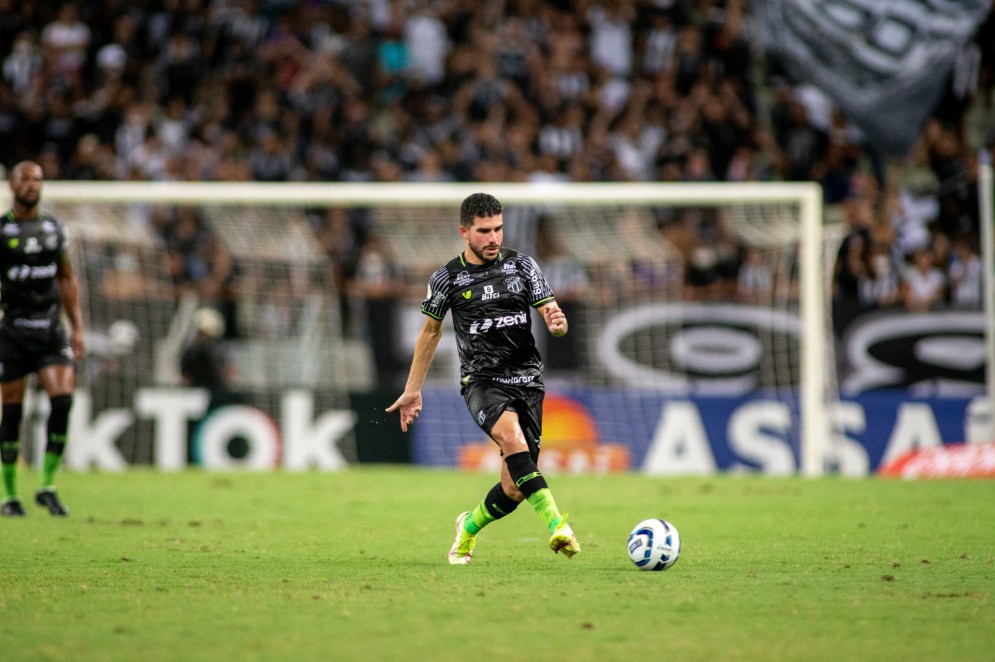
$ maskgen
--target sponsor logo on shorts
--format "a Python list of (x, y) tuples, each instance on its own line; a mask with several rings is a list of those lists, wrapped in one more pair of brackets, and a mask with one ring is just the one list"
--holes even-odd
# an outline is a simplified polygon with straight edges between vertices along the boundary
[(535, 376), (529, 375), (524, 376), (506, 377), (495, 377), (494, 381), (504, 384), (513, 385), (528, 384), (534, 381)]
[(483, 425), (486, 419), (485, 413), (483, 410), (479, 410), (476, 419), (479, 425)]
[(12, 321), (13, 327), (31, 329), (47, 329), (51, 327), (52, 320), (48, 319), (31, 319), (17, 318)]

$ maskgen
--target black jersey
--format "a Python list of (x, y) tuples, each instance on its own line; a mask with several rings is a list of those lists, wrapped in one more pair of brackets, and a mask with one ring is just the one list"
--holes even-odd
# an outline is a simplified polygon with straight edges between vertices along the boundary
[(495, 261), (482, 265), (468, 264), (461, 254), (441, 268), (430, 278), (426, 299), (422, 302), (422, 312), (440, 321), (451, 308), (461, 366), (461, 382), (466, 384), (473, 380), (489, 380), (506, 384), (541, 385), (542, 363), (531, 330), (530, 307), (537, 307), (554, 299), (552, 290), (532, 257), (506, 248)]
[(65, 229), (61, 221), (45, 213), (39, 214), (37, 219), (19, 220), (9, 210), (0, 220), (0, 307), (4, 314), (2, 324), (5, 328), (23, 331), (51, 332), (59, 325), (62, 306), (57, 280), (59, 265), (66, 257), (67, 243)]

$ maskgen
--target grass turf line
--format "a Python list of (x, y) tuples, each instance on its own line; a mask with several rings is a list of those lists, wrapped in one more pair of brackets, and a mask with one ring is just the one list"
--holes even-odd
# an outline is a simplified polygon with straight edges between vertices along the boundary
[[(72, 513), (68, 519), (52, 518), (26, 499), (27, 519), (0, 519), (0, 657), (4, 660), (363, 660), (496, 658), (607, 660), (646, 656), (690, 660), (794, 660), (889, 659), (990, 660), (995, 646), (995, 481), (802, 480), (737, 477), (659, 479), (633, 475), (550, 477), (551, 485), (585, 549), (571, 561), (549, 552), (545, 528), (527, 506), (483, 531), (470, 567), (451, 567), (446, 562), (454, 516), (480, 501), (492, 476), (400, 467), (362, 468), (336, 473), (164, 473), (136, 470), (121, 474), (63, 473), (59, 491)], [(665, 573), (639, 572), (625, 557), (625, 539), (632, 526), (645, 517), (664, 517), (678, 526), (684, 542), (680, 561)], [(38, 475), (26, 471), (19, 482), (28, 496)]]

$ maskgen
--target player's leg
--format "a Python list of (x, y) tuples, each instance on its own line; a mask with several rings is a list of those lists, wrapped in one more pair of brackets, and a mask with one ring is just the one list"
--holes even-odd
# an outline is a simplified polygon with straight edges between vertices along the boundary
[(551, 534), (550, 545), (555, 552), (563, 551), (569, 558), (581, 551), (575, 536), (557, 506), (551, 490), (537, 465), (540, 437), (538, 432), (541, 427), (540, 409), (534, 409), (531, 402), (529, 407), (521, 407), (523, 419), (516, 410), (507, 410), (503, 412), (492, 430), (492, 436), (501, 447), (507, 471), (502, 473), (502, 478), (509, 483), (503, 486), (506, 491), (517, 489), (543, 520)]
[[(476, 535), (487, 525), (506, 516), (515, 510), (524, 497), (511, 483), (511, 490), (504, 486), (508, 483), (506, 467), (502, 467), (502, 480), (493, 486), (485, 497), (473, 510), (462, 513), (456, 518), (456, 535), (449, 553), (449, 561), (453, 564), (465, 564), (469, 562), (476, 540)], [(514, 493), (515, 497), (507, 495), (509, 491)]]
[(20, 431), (23, 408), (23, 400), (25, 389), (25, 379), (24, 376), (0, 383), (0, 398), (2, 398), (2, 411), (0, 421), (0, 463), (4, 495), (0, 512), (5, 516), (23, 516), (25, 512), (18, 496), (17, 483), (17, 464), (20, 447)]
[[(507, 476), (507, 467), (502, 464), (502, 480), (493, 486), (484, 498), (473, 510), (462, 513), (456, 518), (456, 534), (447, 559), (453, 564), (469, 564), (476, 541), (476, 535), (487, 525), (510, 514), (517, 507), (524, 497)], [(463, 388), (463, 393), (468, 408), (475, 420), (484, 432), (490, 434), (493, 422), (507, 406), (509, 395), (480, 383), (473, 383)]]
[(36, 503), (46, 507), (53, 516), (63, 516), (69, 514), (57, 496), (54, 480), (56, 472), (61, 462), (66, 445), (69, 416), (72, 404), (72, 395), (75, 384), (75, 368), (71, 365), (58, 364), (45, 366), (39, 370), (39, 380), (49, 397), (50, 405), (50, 412), (47, 424), (47, 436), (40, 488), (36, 494)]
[[(489, 524), (508, 515), (513, 512), (524, 498), (519, 490), (507, 487), (507, 481), (505, 477), (508, 468), (502, 466), (502, 481), (494, 485), (485, 497), (470, 514), (464, 523), (464, 527), (470, 535), (475, 535), (482, 529)], [(508, 492), (512, 492), (514, 496), (509, 496)]]

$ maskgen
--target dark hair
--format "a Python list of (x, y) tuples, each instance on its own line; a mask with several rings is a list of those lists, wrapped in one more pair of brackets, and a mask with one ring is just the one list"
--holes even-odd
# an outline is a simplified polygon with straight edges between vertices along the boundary
[(25, 160), (17, 163), (8, 171), (8, 180), (12, 182), (14, 181), (16, 175), (19, 171), (30, 167), (41, 168), (40, 165), (35, 162), (29, 160)]
[(462, 203), (460, 209), (460, 225), (468, 228), (472, 226), (475, 218), (483, 218), (495, 216), (501, 214), (503, 209), (501, 203), (492, 195), (485, 193), (474, 193), (465, 198)]

